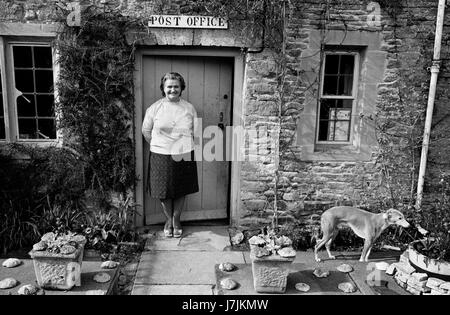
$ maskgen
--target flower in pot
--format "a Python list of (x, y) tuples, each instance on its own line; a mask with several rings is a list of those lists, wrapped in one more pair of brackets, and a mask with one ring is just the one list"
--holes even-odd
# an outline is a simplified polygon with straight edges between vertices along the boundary
[(41, 241), (33, 245), (33, 249), (29, 253), (33, 261), (38, 285), (44, 288), (51, 289), (69, 290), (74, 286), (81, 286), (81, 267), (83, 256), (84, 246), (86, 242), (86, 237), (71, 232), (65, 233), (55, 233), (51, 232), (42, 236)]
[(284, 293), (286, 289), (287, 277), (289, 272), (288, 267), (295, 259), (296, 253), (292, 246), (292, 242), (288, 237), (279, 235), (273, 230), (267, 230), (269, 232), (254, 236), (249, 239), (250, 249), (250, 257), (252, 261), (252, 268), (255, 292), (266, 293)]
[(291, 258), (296, 256), (296, 253), (292, 246), (292, 242), (290, 238), (284, 235), (280, 236), (272, 229), (269, 229), (266, 234), (261, 234), (254, 236), (248, 240), (249, 242), (251, 250), (251, 254), (258, 258), (270, 256), (272, 255), (277, 256), (277, 255), (283, 258)]
[(421, 269), (431, 275), (446, 280), (450, 280), (450, 213), (448, 210), (448, 203), (442, 204), (438, 203), (433, 208), (420, 211), (419, 216), (417, 220), (425, 229), (419, 228), (420, 239), (413, 241), (408, 248), (409, 260), (412, 265)]

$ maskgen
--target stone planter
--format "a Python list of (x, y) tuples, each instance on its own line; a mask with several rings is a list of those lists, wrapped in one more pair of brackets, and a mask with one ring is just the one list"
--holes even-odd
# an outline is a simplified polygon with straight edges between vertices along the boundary
[(67, 255), (57, 254), (44, 251), (30, 251), (29, 254), (33, 260), (36, 277), (38, 285), (45, 289), (69, 290), (76, 286), (81, 286), (81, 268), (83, 259), (84, 245), (83, 243), (74, 253)]
[(439, 278), (446, 280), (450, 280), (450, 263), (445, 261), (433, 259), (426, 256), (422, 254), (416, 249), (416, 245), (421, 242), (420, 240), (411, 243), (408, 248), (409, 262), (413, 267), (417, 267), (425, 272), (431, 276)]
[(286, 291), (287, 279), (289, 272), (289, 267), (295, 259), (295, 257), (285, 258), (278, 255), (272, 255), (259, 258), (252, 253), (249, 254), (252, 261), (252, 268), (254, 288), (257, 293), (283, 293)]

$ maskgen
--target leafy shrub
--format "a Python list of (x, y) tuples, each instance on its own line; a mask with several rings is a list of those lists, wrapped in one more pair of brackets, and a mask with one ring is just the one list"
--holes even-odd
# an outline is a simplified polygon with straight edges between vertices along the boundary
[(95, 249), (104, 252), (110, 251), (114, 245), (120, 242), (125, 242), (136, 241), (138, 238), (138, 234), (133, 225), (133, 219), (136, 212), (135, 206), (130, 197), (125, 198), (121, 194), (118, 206), (109, 210), (95, 210), (90, 212), (87, 216), (87, 223), (81, 226), (81, 233), (87, 238), (87, 248)]
[(83, 188), (84, 184), (83, 175), (83, 164), (73, 152), (53, 147), (43, 148), (30, 147), (16, 144), (2, 146), (0, 153), (0, 190), (0, 251), (5, 252), (9, 250), (32, 245), (44, 232), (55, 229), (57, 217), (61, 219), (72, 217), (69, 221), (75, 221), (78, 213), (82, 211)]

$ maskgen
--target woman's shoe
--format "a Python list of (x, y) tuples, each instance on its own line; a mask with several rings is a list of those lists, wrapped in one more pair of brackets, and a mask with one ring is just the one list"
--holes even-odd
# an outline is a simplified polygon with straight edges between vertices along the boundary
[(173, 237), (174, 235), (172, 231), (172, 229), (164, 229), (164, 236), (170, 238), (168, 237)]
[(173, 237), (176, 238), (180, 238), (182, 235), (183, 231), (182, 229), (178, 229), (174, 228), (173, 231)]

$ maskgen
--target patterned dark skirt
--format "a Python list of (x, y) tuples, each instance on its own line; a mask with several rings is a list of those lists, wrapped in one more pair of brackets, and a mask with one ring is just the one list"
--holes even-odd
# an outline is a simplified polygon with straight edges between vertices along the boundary
[(176, 199), (189, 194), (195, 193), (199, 191), (197, 170), (197, 163), (194, 158), (194, 151), (183, 155), (171, 156), (173, 155), (166, 155), (150, 152), (147, 188), (151, 196), (151, 197), (159, 199)]

